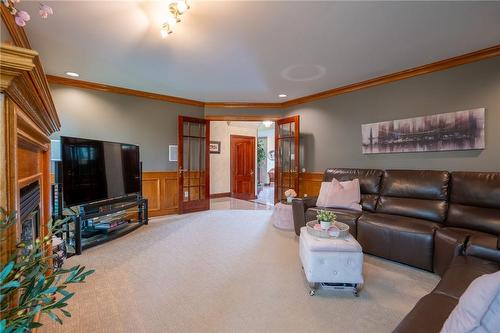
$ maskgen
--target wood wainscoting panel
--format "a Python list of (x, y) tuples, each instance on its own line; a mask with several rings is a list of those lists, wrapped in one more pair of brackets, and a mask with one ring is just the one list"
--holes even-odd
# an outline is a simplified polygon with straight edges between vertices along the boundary
[(176, 214), (178, 211), (178, 194), (177, 171), (159, 171), (149, 172), (145, 172), (143, 172), (142, 187), (144, 197), (148, 198), (149, 217), (172, 214)]
[(303, 196), (306, 195), (310, 197), (313, 196), (318, 196), (323, 178), (323, 172), (311, 172), (309, 173), (301, 173), (299, 179), (300, 179), (299, 192), (299, 196)]
[(161, 191), (161, 185), (160, 178), (153, 178), (145, 179), (144, 174), (143, 177), (142, 184), (143, 196), (148, 199), (148, 204), (149, 212), (152, 213), (161, 209), (160, 207), (161, 197), (160, 199)]

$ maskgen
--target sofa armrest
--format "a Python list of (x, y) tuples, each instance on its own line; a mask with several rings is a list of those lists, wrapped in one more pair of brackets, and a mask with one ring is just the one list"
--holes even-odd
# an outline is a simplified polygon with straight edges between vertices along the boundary
[(292, 202), (293, 220), (294, 222), (295, 232), (299, 237), (300, 233), (300, 228), (306, 225), (305, 216), (305, 212), (310, 208), (316, 206), (317, 197), (306, 197), (304, 198), (294, 198)]
[(463, 254), (468, 235), (467, 231), (451, 228), (444, 228), (440, 229), (437, 229), (434, 236), (433, 271), (442, 277), (449, 265), (455, 257)]

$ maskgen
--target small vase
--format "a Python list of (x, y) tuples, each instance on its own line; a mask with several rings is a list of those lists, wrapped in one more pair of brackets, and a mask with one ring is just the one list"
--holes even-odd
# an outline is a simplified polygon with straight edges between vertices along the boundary
[(290, 204), (292, 203), (293, 197), (287, 197), (287, 203)]
[(329, 229), (331, 225), (331, 221), (320, 221), (321, 228), (324, 230), (325, 230)]

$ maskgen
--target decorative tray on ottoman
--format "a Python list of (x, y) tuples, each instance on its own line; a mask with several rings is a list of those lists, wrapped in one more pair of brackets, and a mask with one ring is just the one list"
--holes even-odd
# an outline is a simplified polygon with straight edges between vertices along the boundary
[(334, 226), (338, 228), (339, 230), (339, 235), (337, 236), (331, 236), (328, 232), (328, 230), (323, 230), (325, 229), (319, 230), (315, 229), (314, 226), (319, 223), (318, 222), (317, 220), (312, 220), (314, 221), (307, 222), (306, 227), (307, 227), (307, 231), (312, 235), (316, 237), (325, 238), (344, 238), (348, 236), (349, 234), (349, 227), (347, 224), (340, 222), (335, 222)]

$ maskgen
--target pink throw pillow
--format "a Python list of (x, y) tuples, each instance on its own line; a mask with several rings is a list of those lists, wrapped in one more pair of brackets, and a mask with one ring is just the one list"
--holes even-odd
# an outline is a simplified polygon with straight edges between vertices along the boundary
[(332, 183), (330, 182), (322, 182), (321, 185), (320, 190), (316, 204), (316, 206), (321, 207), (326, 207), (327, 199), (331, 186)]
[(355, 179), (351, 181), (340, 182), (334, 178), (331, 182), (323, 182), (321, 186), (320, 193), (317, 202), (317, 207), (339, 208), (343, 208), (361, 211), (362, 209), (360, 202), (361, 198), (360, 191), (359, 179)]

